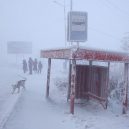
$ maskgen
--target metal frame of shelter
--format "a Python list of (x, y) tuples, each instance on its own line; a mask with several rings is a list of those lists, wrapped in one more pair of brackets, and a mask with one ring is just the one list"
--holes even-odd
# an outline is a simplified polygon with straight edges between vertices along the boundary
[[(80, 48), (72, 47), (70, 48), (55, 49), (45, 50), (41, 50), (41, 58), (47, 58), (48, 60), (47, 80), (46, 89), (46, 97), (49, 97), (50, 78), (51, 66), (51, 59), (65, 59), (69, 60), (70, 63), (69, 68), (71, 65), (71, 69), (69, 73), (70, 84), (71, 88), (70, 93), (70, 113), (74, 114), (74, 109), (75, 93), (76, 87), (75, 89), (76, 83), (76, 60), (85, 60), (89, 61), (89, 65), (92, 65), (93, 60), (94, 61), (107, 62), (108, 66), (108, 70), (107, 79), (106, 83), (109, 89), (109, 74), (110, 62), (118, 63), (124, 63), (124, 86), (126, 90), (124, 102), (123, 100), (123, 109), (127, 110), (128, 104), (128, 73), (129, 57), (126, 53), (112, 52), (100, 50), (96, 50), (84, 48)], [(99, 100), (103, 100), (103, 98), (101, 98), (93, 94), (89, 93), (88, 92), (88, 96)], [(107, 88), (106, 90), (108, 90)], [(107, 96), (108, 98), (108, 95)]]

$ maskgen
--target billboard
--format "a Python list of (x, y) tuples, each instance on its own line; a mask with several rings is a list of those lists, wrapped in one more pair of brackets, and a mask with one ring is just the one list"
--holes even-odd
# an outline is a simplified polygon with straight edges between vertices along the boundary
[(67, 41), (70, 42), (85, 42), (87, 39), (87, 14), (86, 12), (82, 12), (72, 11), (68, 13), (68, 20), (67, 35)]
[(11, 42), (7, 42), (7, 52), (10, 54), (31, 54), (32, 52), (32, 42), (18, 41), (9, 41)]

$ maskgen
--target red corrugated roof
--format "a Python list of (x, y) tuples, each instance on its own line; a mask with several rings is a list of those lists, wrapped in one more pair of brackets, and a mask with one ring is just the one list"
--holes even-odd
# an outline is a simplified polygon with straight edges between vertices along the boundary
[(110, 61), (125, 62), (129, 62), (129, 57), (127, 53), (115, 52), (100, 50), (91, 49), (85, 48), (77, 48), (79, 49), (75, 48), (64, 48), (59, 49), (55, 49), (45, 50), (41, 50), (41, 57), (44, 58), (60, 59), (82, 59), (91, 60), (106, 61)]

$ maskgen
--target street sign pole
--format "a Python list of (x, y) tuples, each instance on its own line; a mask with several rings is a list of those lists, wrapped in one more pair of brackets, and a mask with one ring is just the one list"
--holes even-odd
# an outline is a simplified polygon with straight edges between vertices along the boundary
[[(71, 9), (70, 10), (72, 12), (72, 8), (73, 8), (73, 1), (71, 0)], [(70, 33), (69, 33), (69, 38), (70, 38)], [(69, 23), (70, 23), (70, 20), (69, 20)], [(72, 45), (72, 42), (71, 42), (71, 45)], [(71, 19), (71, 18), (68, 18)], [(71, 16), (70, 17), (71, 17)], [(70, 28), (70, 27), (69, 27)]]
[(70, 9), (72, 12), (72, 8), (73, 4), (72, 0), (71, 1), (71, 9)]

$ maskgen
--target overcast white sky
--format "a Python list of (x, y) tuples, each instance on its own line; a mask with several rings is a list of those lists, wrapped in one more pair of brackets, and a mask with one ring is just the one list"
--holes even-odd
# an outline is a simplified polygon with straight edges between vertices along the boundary
[[(58, 47), (62, 47), (65, 45), (64, 40), (64, 22), (63, 7), (59, 6), (59, 5), (54, 3), (53, 0), (0, 0), (0, 44), (6, 45), (7, 41), (31, 41), (33, 44), (33, 50), (48, 48)], [(90, 47), (107, 49), (112, 50), (120, 50), (120, 45), (121, 47), (120, 41), (124, 35), (124, 33), (129, 32), (129, 0), (73, 0), (73, 11), (84, 11), (88, 12), (88, 38), (87, 42), (80, 44)], [(70, 0), (66, 0), (66, 14), (69, 10), (70, 4)], [(63, 0), (56, 0), (59, 2), (63, 4)]]

